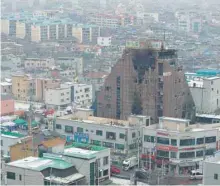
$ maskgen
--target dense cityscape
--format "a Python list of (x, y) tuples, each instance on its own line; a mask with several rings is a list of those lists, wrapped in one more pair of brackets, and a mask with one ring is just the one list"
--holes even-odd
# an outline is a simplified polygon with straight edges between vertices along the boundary
[(1, 108), (0, 112), (1, 134), (1, 185), (201, 185), (220, 185), (220, 1), (215, 0), (91, 0), (1, 0)]

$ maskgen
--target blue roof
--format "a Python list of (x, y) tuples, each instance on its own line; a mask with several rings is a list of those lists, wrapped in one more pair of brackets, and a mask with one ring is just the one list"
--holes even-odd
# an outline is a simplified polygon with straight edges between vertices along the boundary
[(220, 70), (210, 69), (202, 69), (195, 72), (200, 75), (206, 75), (215, 76), (220, 74)]

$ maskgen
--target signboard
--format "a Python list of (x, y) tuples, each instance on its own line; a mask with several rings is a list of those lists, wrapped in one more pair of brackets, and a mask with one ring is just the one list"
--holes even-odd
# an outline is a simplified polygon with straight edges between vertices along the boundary
[(73, 141), (73, 136), (66, 136), (66, 142), (70, 142)]
[(156, 148), (157, 150), (168, 151), (172, 151), (177, 152), (178, 150), (178, 148), (177, 147), (169, 146), (157, 146)]
[(163, 75), (164, 77), (171, 76), (173, 74), (170, 72), (164, 72)]
[(88, 143), (89, 141), (89, 135), (86, 133), (75, 132), (74, 135), (74, 141), (80, 143)]
[(160, 132), (157, 132), (157, 135), (162, 136), (169, 136), (169, 134)]

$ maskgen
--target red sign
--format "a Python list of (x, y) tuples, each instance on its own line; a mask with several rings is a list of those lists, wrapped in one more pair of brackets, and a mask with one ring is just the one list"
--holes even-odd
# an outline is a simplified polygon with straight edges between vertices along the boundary
[(146, 154), (142, 154), (141, 157), (143, 159), (150, 159), (155, 160), (155, 155)]
[(178, 150), (178, 148), (177, 147), (169, 146), (157, 146), (156, 148), (157, 150), (168, 151), (172, 151), (177, 152)]
[(157, 132), (157, 135), (165, 136), (169, 136), (169, 134), (160, 132)]

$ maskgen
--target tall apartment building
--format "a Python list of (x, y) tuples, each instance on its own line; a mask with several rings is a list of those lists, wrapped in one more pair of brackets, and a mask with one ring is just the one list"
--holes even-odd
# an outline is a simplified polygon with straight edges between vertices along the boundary
[(176, 50), (165, 50), (161, 44), (161, 48), (152, 48), (150, 42), (139, 42), (139, 48), (129, 48), (125, 49), (121, 59), (116, 64), (112, 69), (111, 73), (106, 79), (104, 85), (97, 96), (97, 116), (110, 118), (125, 119), (131, 114), (147, 115), (152, 117), (153, 122), (158, 122), (158, 117), (162, 116), (194, 119), (195, 113), (195, 107), (194, 102), (187, 84), (185, 80), (184, 73), (181, 67), (177, 63), (177, 55)]

